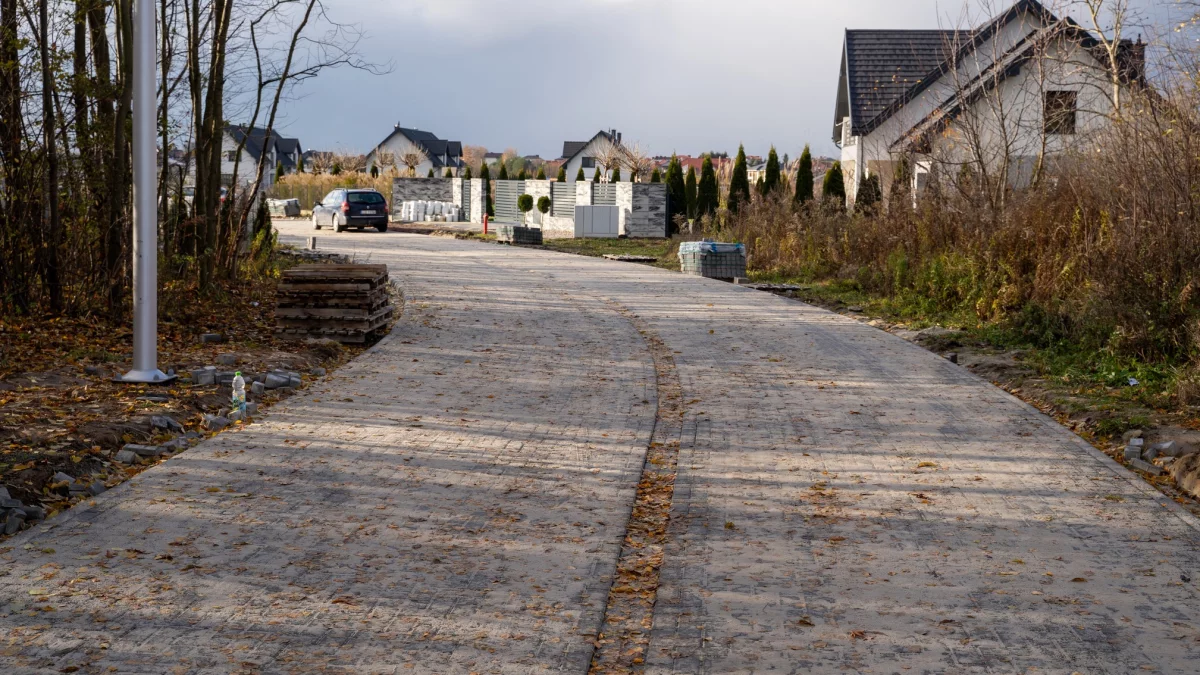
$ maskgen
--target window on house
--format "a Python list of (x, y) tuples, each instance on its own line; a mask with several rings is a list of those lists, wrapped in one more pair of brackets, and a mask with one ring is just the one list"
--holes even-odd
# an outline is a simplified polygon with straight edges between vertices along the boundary
[(582, 157), (582, 168), (589, 169), (595, 168), (596, 166), (594, 157)]
[(1076, 131), (1077, 91), (1046, 91), (1044, 101), (1044, 126), (1046, 134), (1074, 134)]
[(232, 162), (236, 160), (236, 156), (237, 152), (235, 151), (226, 151), (226, 161)]

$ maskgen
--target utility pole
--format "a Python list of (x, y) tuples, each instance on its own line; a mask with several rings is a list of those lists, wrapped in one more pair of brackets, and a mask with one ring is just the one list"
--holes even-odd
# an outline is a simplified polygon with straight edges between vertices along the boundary
[(134, 340), (133, 369), (118, 379), (127, 383), (167, 383), (176, 379), (159, 370), (157, 364), (157, 287), (158, 225), (156, 175), (156, 27), (154, 0), (133, 0), (133, 133), (132, 140), (134, 184), (133, 189), (133, 215), (134, 229), (133, 258)]

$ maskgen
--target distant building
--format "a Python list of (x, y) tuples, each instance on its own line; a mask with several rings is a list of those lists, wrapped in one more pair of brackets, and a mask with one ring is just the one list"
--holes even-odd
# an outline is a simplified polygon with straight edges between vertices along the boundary
[(565, 168), (568, 180), (574, 180), (580, 168), (584, 171), (585, 179), (592, 180), (597, 169), (596, 157), (599, 151), (607, 144), (621, 145), (621, 134), (615, 129), (600, 131), (587, 141), (565, 141), (563, 145), (563, 154), (560, 161)]
[(302, 152), (300, 141), (295, 138), (284, 138), (273, 132), (268, 136), (265, 129), (238, 125), (228, 125), (222, 137), (221, 170), (223, 184), (231, 182), (236, 163), (239, 183), (253, 183), (260, 163), (264, 164), (262, 188), (266, 188), (273, 184), (277, 163), (282, 165), (284, 174), (295, 173)]
[[(445, 169), (450, 168), (456, 175), (464, 168), (462, 146), (461, 142), (442, 140), (430, 132), (401, 127), (398, 123), (392, 132), (366, 156), (366, 168), (368, 172), (376, 166), (377, 151), (381, 149), (394, 153), (397, 171), (407, 171), (408, 167), (400, 161), (400, 156), (415, 147), (425, 154), (425, 160), (415, 167), (415, 172), (418, 177), (426, 176), (431, 169), (439, 176), (444, 174)], [(392, 167), (380, 167), (386, 169)]]

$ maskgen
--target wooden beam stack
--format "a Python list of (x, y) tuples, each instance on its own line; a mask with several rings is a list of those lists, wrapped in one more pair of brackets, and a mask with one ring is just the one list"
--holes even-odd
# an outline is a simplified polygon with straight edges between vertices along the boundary
[(285, 339), (328, 338), (344, 343), (362, 343), (385, 328), (394, 310), (389, 299), (387, 266), (382, 264), (303, 264), (284, 271), (278, 289), (278, 297), (275, 315), (277, 320), (276, 335)]

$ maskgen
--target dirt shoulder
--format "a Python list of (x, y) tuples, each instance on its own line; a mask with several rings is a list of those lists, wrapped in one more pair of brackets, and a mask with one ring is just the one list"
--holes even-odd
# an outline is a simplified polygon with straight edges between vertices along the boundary
[[(219, 416), (230, 410), (232, 373), (240, 371), (247, 383), (248, 399), (257, 404), (258, 414), (363, 352), (369, 345), (343, 345), (327, 340), (297, 342), (274, 337), (275, 284), (278, 270), (295, 263), (284, 255), (275, 274), (227, 287), (202, 300), (179, 289), (165, 289), (160, 304), (159, 363), (162, 370), (179, 375), (174, 383), (156, 386), (120, 384), (113, 379), (131, 368), (132, 336), (129, 326), (105, 317), (0, 319), (0, 499), (12, 500), (0, 507), (0, 536), (17, 531), (110, 488), (219, 431), (205, 416)], [(271, 372), (289, 377), (288, 385), (254, 391), (253, 381), (264, 381)], [(119, 454), (129, 443), (146, 449), (140, 453)], [(13, 526), (14, 519), (13, 507), (25, 512)], [(249, 419), (230, 422), (234, 426), (251, 423)], [(208, 367), (210, 375), (193, 376)], [(399, 311), (400, 298), (392, 298)]]

